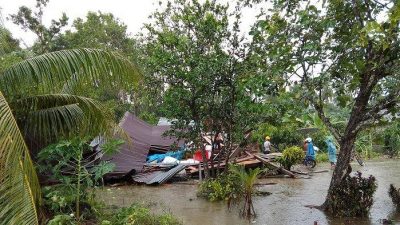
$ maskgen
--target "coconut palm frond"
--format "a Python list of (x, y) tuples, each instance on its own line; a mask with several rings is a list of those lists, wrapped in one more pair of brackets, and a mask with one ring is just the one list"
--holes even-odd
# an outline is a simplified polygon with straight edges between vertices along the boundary
[(108, 86), (117, 86), (135, 84), (141, 77), (140, 73), (135, 65), (130, 62), (116, 53), (94, 49), (72, 49), (53, 52), (34, 57), (18, 63), (6, 70), (0, 77), (0, 87), (6, 97), (19, 95), (23, 95), (27, 93), (43, 93), (56, 92), (60, 91), (65, 84), (73, 77), (78, 80), (87, 81), (92, 85), (99, 86), (99, 85)]
[(80, 82), (79, 75), (78, 77), (77, 73), (74, 73), (63, 85), (63, 86), (60, 92), (64, 94), (73, 94), (77, 88), (83, 86), (80, 84), (84, 82)]
[(74, 131), (84, 133), (89, 130), (100, 131), (107, 126), (107, 115), (99, 104), (91, 99), (70, 95), (43, 95), (50, 93), (58, 93), (70, 78), (74, 76), (79, 77), (76, 82), (90, 87), (102, 85), (114, 88), (123, 88), (134, 83), (142, 77), (135, 66), (117, 54), (101, 50), (83, 49), (75, 49), (49, 53), (20, 62), (0, 73), (0, 224), (38, 224), (38, 206), (41, 200), (40, 191), (37, 175), (31, 160), (29, 152), (20, 129), (49, 137), (60, 138), (59, 135), (70, 134)]
[(51, 141), (58, 137), (67, 137), (71, 135), (81, 134), (88, 135), (96, 135), (110, 129), (112, 122), (111, 116), (109, 116), (100, 103), (92, 99), (80, 96), (64, 94), (50, 94), (42, 95), (32, 96), (18, 100), (11, 105), (16, 109), (15, 113), (19, 119), (19, 123), (23, 128), (25, 134), (33, 137), (37, 140), (44, 140)]
[(39, 224), (38, 218), (37, 207), (41, 198), (40, 195), (40, 189), (37, 175), (34, 169), (29, 152), (22, 135), (18, 127), (15, 119), (8, 104), (0, 90), (0, 220), (0, 224)]

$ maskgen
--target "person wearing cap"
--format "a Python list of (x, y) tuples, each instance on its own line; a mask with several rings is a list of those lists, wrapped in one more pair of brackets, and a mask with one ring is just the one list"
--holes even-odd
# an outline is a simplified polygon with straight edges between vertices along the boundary
[(314, 146), (311, 138), (309, 137), (305, 139), (305, 142), (304, 147), (306, 152), (306, 156), (310, 156), (311, 157), (315, 160), (316, 156)]
[(263, 153), (265, 154), (269, 154), (271, 151), (271, 145), (270, 138), (271, 137), (267, 136), (265, 137), (265, 141), (263, 145), (264, 146)]

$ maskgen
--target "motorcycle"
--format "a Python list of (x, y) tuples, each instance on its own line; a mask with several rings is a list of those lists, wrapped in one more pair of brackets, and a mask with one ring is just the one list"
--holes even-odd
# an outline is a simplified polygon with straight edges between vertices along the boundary
[(310, 168), (314, 168), (316, 165), (316, 161), (313, 156), (309, 155), (307, 155), (304, 160), (303, 163), (306, 167)]

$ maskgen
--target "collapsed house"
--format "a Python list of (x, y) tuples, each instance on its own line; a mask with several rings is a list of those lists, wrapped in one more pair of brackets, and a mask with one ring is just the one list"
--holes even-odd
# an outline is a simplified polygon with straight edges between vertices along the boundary
[(110, 155), (104, 155), (101, 159), (115, 164), (115, 169), (109, 176), (117, 177), (136, 173), (142, 170), (147, 158), (149, 151), (158, 152), (166, 152), (171, 149), (171, 145), (181, 145), (183, 142), (171, 137), (164, 137), (163, 133), (171, 128), (167, 125), (161, 126), (153, 126), (138, 118), (130, 112), (126, 112), (120, 123), (120, 126), (126, 134), (128, 140), (122, 145), (117, 153)]
[[(124, 139), (128, 139), (120, 148), (118, 152), (111, 155), (106, 155), (102, 156), (102, 160), (109, 161), (115, 165), (114, 171), (106, 175), (107, 178), (116, 178), (127, 177), (138, 183), (151, 184), (149, 185), (160, 184), (166, 182), (180, 172), (185, 170), (187, 175), (201, 177), (204, 172), (204, 168), (199, 148), (194, 152), (190, 151), (193, 158), (181, 160), (187, 149), (184, 144), (184, 142), (172, 137), (162, 135), (172, 127), (168, 125), (155, 126), (151, 125), (127, 111), (120, 123), (120, 126), (128, 137)], [(226, 157), (228, 157), (228, 163), (236, 163), (247, 168), (251, 168), (265, 166), (286, 175), (290, 177), (295, 177), (294, 174), (273, 163), (274, 159), (282, 155), (279, 153), (274, 153), (266, 155), (249, 150), (247, 146), (235, 145), (233, 150), (229, 156), (222, 154), (218, 154), (214, 157), (207, 157), (208, 160), (212, 160), (215, 166), (218, 164), (218, 168), (212, 167), (208, 163), (208, 169), (222, 169), (227, 166)], [(210, 147), (210, 140), (206, 141), (208, 136), (204, 136), (205, 141), (204, 148)], [(251, 130), (244, 134), (245, 140), (251, 136)], [(177, 146), (181, 147), (181, 151), (173, 151), (172, 146)], [(166, 162), (164, 159), (170, 158), (176, 161)], [(181, 154), (180, 157), (176, 157), (177, 152)], [(212, 138), (211, 135), (208, 139)]]

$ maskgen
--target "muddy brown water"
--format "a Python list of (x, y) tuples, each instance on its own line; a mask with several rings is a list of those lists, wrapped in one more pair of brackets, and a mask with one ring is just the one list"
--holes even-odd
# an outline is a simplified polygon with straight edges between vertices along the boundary
[[(107, 187), (99, 191), (97, 196), (107, 204), (122, 207), (138, 202), (149, 205), (155, 213), (166, 212), (174, 214), (186, 225), (243, 225), (247, 224), (264, 225), (313, 225), (316, 220), (318, 224), (345, 224), (358, 225), (381, 224), (381, 219), (391, 219), (396, 224), (400, 224), (400, 215), (392, 203), (387, 193), (390, 182), (400, 187), (400, 177), (398, 173), (400, 169), (400, 161), (382, 161), (378, 162), (368, 162), (362, 167), (353, 164), (353, 171), (360, 170), (364, 176), (372, 174), (377, 177), (378, 187), (374, 197), (374, 203), (368, 218), (331, 218), (318, 209), (310, 209), (304, 205), (318, 205), (322, 203), (326, 194), (333, 171), (315, 174), (309, 179), (271, 178), (262, 180), (259, 182), (273, 182), (278, 184), (274, 185), (257, 186), (259, 190), (271, 192), (270, 196), (255, 196), (254, 201), (257, 217), (249, 222), (239, 217), (237, 209), (228, 210), (225, 202), (210, 202), (196, 197), (197, 185), (179, 184), (168, 184), (156, 187), (142, 186)], [(316, 170), (329, 168), (328, 164), (320, 164)]]

